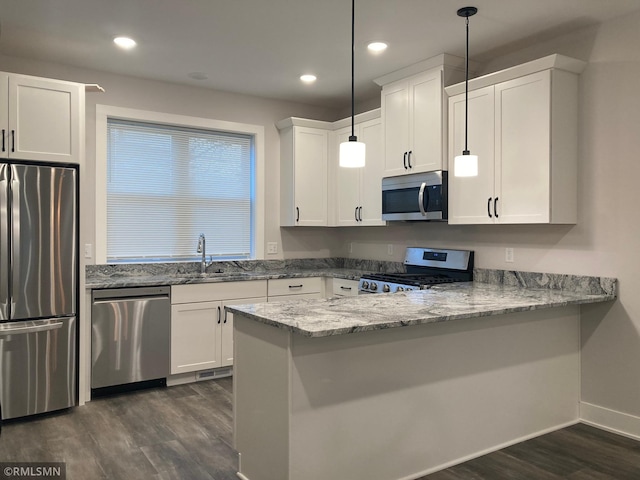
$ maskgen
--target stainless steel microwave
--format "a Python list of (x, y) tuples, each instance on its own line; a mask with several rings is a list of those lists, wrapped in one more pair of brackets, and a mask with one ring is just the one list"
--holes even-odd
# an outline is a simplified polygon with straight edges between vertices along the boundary
[(448, 190), (447, 185), (448, 171), (436, 171), (392, 177), (386, 177), (382, 179), (382, 220), (389, 221), (408, 221), (437, 220), (446, 221), (448, 217), (448, 207), (447, 198)]

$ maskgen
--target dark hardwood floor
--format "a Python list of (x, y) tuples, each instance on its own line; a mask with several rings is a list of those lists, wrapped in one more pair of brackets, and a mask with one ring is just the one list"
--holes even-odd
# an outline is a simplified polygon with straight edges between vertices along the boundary
[[(67, 480), (120, 479), (134, 480), (141, 479), (236, 480), (237, 456), (232, 446), (232, 378), (224, 378), (168, 388), (147, 390), (96, 399), (82, 407), (47, 415), (5, 422), (0, 437), (0, 462), (66, 462)], [(428, 480), (559, 480), (640, 480), (640, 442), (606, 432), (584, 425), (576, 425), (513, 446), (424, 477)], [(368, 480), (364, 479), (325, 479), (330, 480)]]

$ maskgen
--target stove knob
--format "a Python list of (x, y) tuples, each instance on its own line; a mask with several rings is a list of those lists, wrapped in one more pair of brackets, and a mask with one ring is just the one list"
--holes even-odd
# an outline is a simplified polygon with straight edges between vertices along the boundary
[(369, 283), (368, 281), (364, 281), (362, 284), (362, 288), (365, 289), (369, 288)]
[(370, 288), (372, 291), (376, 291), (377, 289), (377, 283), (373, 282), (370, 283)]
[(383, 292), (388, 293), (386, 292), (390, 292), (390, 288), (388, 284), (384, 284), (383, 288)]
[(406, 289), (402, 286), (398, 286), (396, 289), (396, 291), (397, 291), (401, 292), (405, 290)]

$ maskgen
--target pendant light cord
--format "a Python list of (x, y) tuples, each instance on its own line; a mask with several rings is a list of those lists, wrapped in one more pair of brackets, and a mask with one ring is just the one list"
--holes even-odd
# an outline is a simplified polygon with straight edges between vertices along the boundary
[(469, 155), (468, 146), (468, 92), (469, 70), (469, 18), (470, 17), (466, 16), (466, 45), (465, 68), (465, 144), (464, 153)]
[(353, 136), (353, 141), (356, 141), (355, 134), (354, 117), (355, 113), (354, 84), (354, 72), (355, 40), (355, 0), (352, 0), (352, 34), (351, 69), (351, 108), (352, 112), (351, 119), (351, 136), (348, 141), (351, 141)]

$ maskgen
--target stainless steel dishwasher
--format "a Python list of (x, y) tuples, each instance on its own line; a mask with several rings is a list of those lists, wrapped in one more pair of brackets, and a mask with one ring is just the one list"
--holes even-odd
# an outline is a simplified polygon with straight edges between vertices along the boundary
[(123, 288), (94, 290), (92, 294), (92, 359), (91, 388), (95, 389), (165, 378), (170, 374), (170, 335), (171, 321), (170, 286), (153, 287)]

